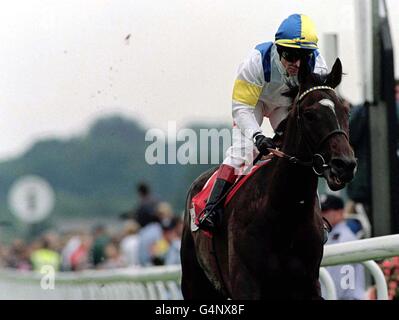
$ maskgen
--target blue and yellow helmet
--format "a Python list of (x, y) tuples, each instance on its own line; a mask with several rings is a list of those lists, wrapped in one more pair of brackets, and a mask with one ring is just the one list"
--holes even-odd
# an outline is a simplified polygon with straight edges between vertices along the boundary
[(315, 26), (313, 22), (308, 16), (301, 14), (292, 14), (282, 22), (278, 30), (275, 35), (275, 44), (286, 47), (304, 49), (318, 49), (317, 43), (318, 39), (316, 32)]

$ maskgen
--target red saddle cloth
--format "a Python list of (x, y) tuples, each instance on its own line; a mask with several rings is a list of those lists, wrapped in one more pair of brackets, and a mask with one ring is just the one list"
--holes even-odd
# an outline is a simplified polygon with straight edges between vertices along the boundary
[[(205, 184), (202, 190), (192, 198), (192, 208), (194, 209), (195, 217), (194, 222), (198, 227), (199, 222), (198, 220), (200, 215), (205, 207), (208, 198), (215, 182), (217, 175), (219, 169), (214, 172), (214, 173), (208, 180)], [(239, 189), (248, 179), (252, 175), (261, 167), (267, 164), (271, 160), (267, 160), (257, 165), (254, 165), (249, 173), (244, 176), (238, 176), (236, 182), (240, 177), (240, 180), (235, 185), (232, 189), (227, 195), (224, 202), (224, 208), (228, 204), (235, 194)]]

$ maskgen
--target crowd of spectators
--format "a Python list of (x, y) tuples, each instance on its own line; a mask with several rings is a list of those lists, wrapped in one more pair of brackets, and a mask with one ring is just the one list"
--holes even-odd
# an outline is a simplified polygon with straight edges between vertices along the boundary
[(52, 265), (56, 271), (77, 271), (89, 269), (111, 269), (129, 267), (137, 268), (158, 265), (180, 264), (180, 244), (183, 225), (182, 218), (177, 216), (169, 203), (158, 201), (152, 198), (149, 188), (146, 184), (141, 184), (137, 187), (140, 199), (138, 206), (130, 212), (125, 213), (119, 216), (125, 221), (123, 227), (119, 230), (111, 232), (106, 225), (98, 225), (90, 230), (70, 231), (64, 233), (49, 231), (32, 241), (28, 242), (22, 239), (14, 239), (10, 245), (0, 245), (0, 267), (22, 270), (39, 270), (45, 265)]

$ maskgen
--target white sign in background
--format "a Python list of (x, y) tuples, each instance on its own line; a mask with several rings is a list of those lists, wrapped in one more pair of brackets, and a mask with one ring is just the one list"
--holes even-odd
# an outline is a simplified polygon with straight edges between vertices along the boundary
[(33, 175), (28, 175), (20, 178), (13, 183), (8, 194), (8, 204), (11, 212), (24, 222), (29, 223), (35, 223), (41, 221), (50, 215), (54, 207), (55, 201), (55, 194), (49, 183), (41, 177)]

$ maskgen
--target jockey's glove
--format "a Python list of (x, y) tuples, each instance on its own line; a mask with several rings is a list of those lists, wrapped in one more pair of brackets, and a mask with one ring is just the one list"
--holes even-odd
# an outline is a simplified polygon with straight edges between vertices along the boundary
[(253, 135), (253, 137), (254, 143), (258, 150), (261, 154), (265, 155), (269, 154), (269, 148), (274, 149), (276, 148), (276, 146), (272, 139), (272, 138), (267, 137), (260, 132), (258, 132)]

